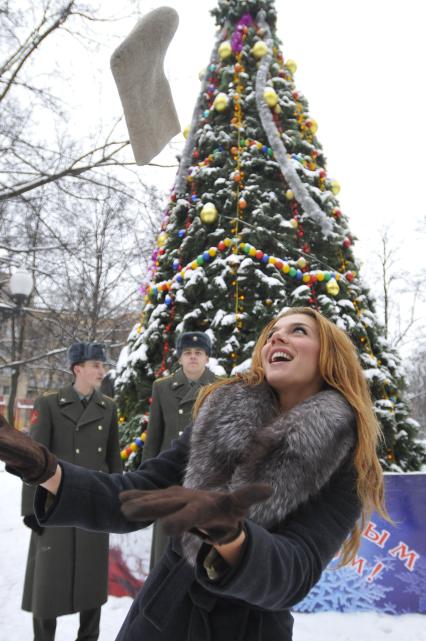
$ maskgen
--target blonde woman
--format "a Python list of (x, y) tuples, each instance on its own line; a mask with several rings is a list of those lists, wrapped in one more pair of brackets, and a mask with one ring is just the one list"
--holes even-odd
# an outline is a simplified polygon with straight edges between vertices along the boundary
[(345, 333), (311, 308), (292, 308), (270, 322), (260, 336), (253, 353), (252, 366), (248, 372), (204, 389), (197, 402), (193, 426), (166, 452), (144, 464), (138, 471), (121, 476), (91, 472), (51, 458), (50, 453), (34, 451), (22, 435), (17, 436), (5, 426), (0, 431), (0, 454), (16, 474), (42, 486), (36, 494), (36, 515), (42, 525), (72, 525), (113, 532), (131, 531), (160, 519), (173, 540), (136, 598), (116, 641), (194, 641), (201, 638), (213, 641), (291, 641), (292, 635), (291, 607), (304, 598), (341, 547), (343, 563), (352, 560), (359, 544), (360, 524), (372, 509), (387, 517), (383, 499), (383, 478), (376, 451), (380, 431), (373, 412), (367, 385), (353, 345)]

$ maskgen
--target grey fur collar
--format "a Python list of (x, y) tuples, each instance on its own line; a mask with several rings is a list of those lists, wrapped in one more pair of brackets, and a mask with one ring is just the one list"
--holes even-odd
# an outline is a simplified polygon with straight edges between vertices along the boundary
[[(266, 382), (256, 386), (250, 386), (239, 381), (219, 388), (209, 395), (203, 404), (193, 426), (190, 455), (184, 482), (185, 487), (212, 489), (232, 489), (243, 484), (262, 481), (270, 484), (273, 489), (272, 496), (266, 501), (252, 507), (248, 518), (267, 528), (272, 528), (297, 507), (319, 492), (356, 444), (354, 413), (347, 401), (340, 393), (333, 389), (324, 390), (284, 413), (280, 413), (274, 393)], [(192, 563), (200, 546), (199, 540), (193, 535), (186, 534), (183, 543), (185, 555)]]

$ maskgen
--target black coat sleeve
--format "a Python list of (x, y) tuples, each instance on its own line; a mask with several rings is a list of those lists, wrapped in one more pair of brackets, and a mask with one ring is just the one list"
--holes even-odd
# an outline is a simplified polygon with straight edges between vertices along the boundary
[(54, 498), (43, 487), (38, 487), (35, 496), (35, 513), (39, 522), (44, 526), (74, 526), (90, 530), (108, 532), (129, 532), (148, 526), (149, 522), (137, 523), (128, 521), (122, 514), (120, 509), (119, 492), (131, 489), (141, 489), (145, 490), (166, 488), (171, 485), (182, 484), (188, 456), (190, 433), (189, 427), (182, 436), (173, 443), (171, 448), (157, 457), (146, 462), (135, 472), (109, 474), (80, 467), (60, 460), (63, 474), (58, 494)]
[(250, 606), (272, 611), (279, 611), (290, 608), (303, 599), (319, 579), (325, 567), (336, 554), (354, 526), (361, 511), (356, 489), (356, 477), (352, 464), (347, 463), (333, 476), (330, 482), (315, 499), (311, 499), (290, 515), (275, 531), (271, 532), (250, 521), (246, 521), (245, 528), (247, 538), (241, 562), (217, 583), (209, 581), (202, 562), (209, 550), (208, 546), (203, 546), (197, 559), (196, 576), (199, 583), (207, 590), (217, 596), (241, 600)]

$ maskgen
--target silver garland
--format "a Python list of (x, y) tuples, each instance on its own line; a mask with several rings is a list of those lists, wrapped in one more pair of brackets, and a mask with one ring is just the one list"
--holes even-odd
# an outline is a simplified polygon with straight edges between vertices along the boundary
[(325, 237), (332, 235), (332, 222), (310, 196), (303, 182), (299, 177), (288, 157), (288, 153), (273, 119), (270, 109), (264, 99), (264, 92), (273, 55), (273, 41), (270, 29), (265, 17), (266, 13), (262, 10), (258, 13), (257, 22), (267, 35), (264, 39), (269, 52), (261, 59), (256, 77), (256, 102), (259, 116), (270, 146), (274, 153), (275, 159), (279, 165), (281, 171), (296, 199), (301, 206), (304, 212), (320, 226)]

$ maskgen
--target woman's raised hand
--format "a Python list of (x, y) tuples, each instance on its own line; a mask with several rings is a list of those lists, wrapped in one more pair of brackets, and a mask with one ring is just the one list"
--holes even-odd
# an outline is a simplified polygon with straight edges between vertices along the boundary
[(11, 427), (3, 416), (0, 415), (0, 460), (5, 462), (7, 471), (18, 476), (25, 482), (32, 485), (38, 485), (48, 480), (55, 474), (57, 467), (57, 458), (43, 445), (35, 441), (23, 433)]
[(270, 485), (263, 483), (254, 483), (242, 486), (234, 491), (216, 491), (191, 489), (180, 486), (174, 486), (161, 490), (131, 490), (120, 493), (121, 509), (126, 518), (132, 521), (147, 521), (161, 519), (165, 532), (171, 536), (180, 535), (187, 530), (212, 543), (219, 544), (229, 543), (238, 537), (242, 528), (242, 523), (251, 505), (264, 501), (271, 495), (272, 489)]

